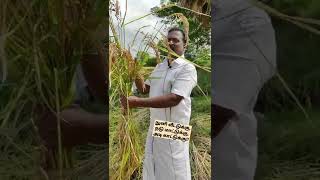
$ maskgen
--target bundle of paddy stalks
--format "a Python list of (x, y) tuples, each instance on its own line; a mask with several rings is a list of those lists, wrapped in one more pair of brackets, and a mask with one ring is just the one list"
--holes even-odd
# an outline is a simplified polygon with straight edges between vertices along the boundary
[(197, 114), (192, 120), (191, 124), (194, 130), (192, 136), (191, 134), (190, 149), (191, 165), (192, 175), (193, 179), (202, 180), (207, 180), (211, 179), (211, 148), (210, 127), (211, 115), (207, 113), (203, 113), (205, 114)]
[(134, 116), (132, 114), (132, 110), (128, 109), (121, 110), (119, 102), (120, 97), (123, 96), (129, 97), (132, 93), (132, 87), (134, 80), (139, 74), (141, 66), (132, 56), (129, 50), (122, 48), (119, 41), (117, 33), (113, 25), (112, 20), (110, 20), (110, 27), (112, 31), (114, 39), (109, 45), (109, 73), (111, 84), (109, 91), (110, 113), (110, 119), (116, 119), (117, 125), (115, 140), (109, 140), (116, 143), (110, 145), (110, 150), (112, 149), (113, 153), (111, 153), (110, 162), (110, 179), (115, 180), (130, 179), (133, 175), (138, 173), (140, 167), (142, 162), (142, 156), (143, 154), (141, 140), (141, 135), (138, 129), (138, 122), (134, 120)]
[[(210, 138), (211, 137), (200, 137), (192, 139), (194, 140), (190, 142), (190, 152), (191, 150), (190, 157), (192, 158), (191, 162), (192, 174), (193, 179), (200, 180), (207, 180), (211, 179), (211, 155), (209, 154), (210, 150), (208, 150), (208, 146), (211, 147)], [(195, 143), (196, 142), (199, 144), (195, 145)]]
[[(57, 156), (53, 157), (56, 161), (53, 166), (59, 170), (59, 177), (61, 177), (63, 169), (67, 167), (73, 167), (70, 163), (69, 156), (65, 154), (62, 145), (60, 122), (64, 120), (59, 118), (59, 114), (63, 109), (68, 107), (73, 103), (75, 94), (75, 74), (76, 68), (89, 45), (95, 46), (96, 42), (93, 38), (94, 32), (103, 19), (106, 12), (106, 2), (98, 0), (93, 3), (87, 0), (80, 1), (76, 0), (52, 0), (16, 1), (5, 0), (2, 4), (6, 7), (2, 17), (2, 32), (4, 32), (5, 44), (5, 53), (8, 65), (8, 81), (12, 82), (16, 85), (11, 93), (12, 99), (1, 111), (1, 115), (0, 120), (2, 129), (10, 125), (10, 120), (14, 117), (23, 123), (28, 123), (32, 124), (36, 117), (31, 117), (42, 110), (52, 113), (57, 118), (58, 142), (59, 146)], [(24, 105), (20, 115), (16, 113), (14, 106), (19, 104)], [(21, 115), (26, 111), (32, 112), (29, 117)]]

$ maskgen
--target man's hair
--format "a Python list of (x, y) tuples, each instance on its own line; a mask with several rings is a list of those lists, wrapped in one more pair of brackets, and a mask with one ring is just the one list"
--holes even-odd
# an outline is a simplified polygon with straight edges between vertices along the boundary
[(171, 32), (176, 31), (180, 31), (181, 32), (183, 36), (183, 41), (185, 45), (187, 42), (186, 34), (185, 34), (184, 30), (178, 27), (173, 27), (168, 30), (168, 34)]

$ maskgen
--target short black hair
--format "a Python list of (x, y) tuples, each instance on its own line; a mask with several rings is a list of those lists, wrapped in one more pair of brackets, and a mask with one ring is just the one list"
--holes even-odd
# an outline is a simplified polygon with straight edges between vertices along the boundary
[(185, 34), (184, 30), (178, 27), (172, 27), (168, 30), (168, 34), (171, 32), (176, 31), (180, 31), (183, 35), (183, 41), (185, 45), (187, 42), (186, 34)]

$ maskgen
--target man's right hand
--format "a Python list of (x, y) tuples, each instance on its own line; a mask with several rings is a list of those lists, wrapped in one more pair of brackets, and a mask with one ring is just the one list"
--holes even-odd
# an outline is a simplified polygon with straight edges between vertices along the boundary
[[(102, 144), (107, 143), (107, 129), (108, 125), (107, 120), (107, 114), (93, 114), (85, 111), (78, 106), (72, 106), (62, 111), (59, 116), (61, 131), (62, 146), (70, 148), (79, 145), (90, 143)], [(36, 122), (38, 129), (39, 134), (45, 146), (50, 149), (54, 149), (58, 148), (58, 139), (57, 114), (50, 111), (46, 108), (41, 107), (38, 114), (38, 118)]]
[(149, 93), (150, 89), (150, 86), (144, 83), (144, 78), (142, 76), (138, 76), (140, 77), (135, 78), (135, 83), (137, 88), (140, 93), (145, 94)]

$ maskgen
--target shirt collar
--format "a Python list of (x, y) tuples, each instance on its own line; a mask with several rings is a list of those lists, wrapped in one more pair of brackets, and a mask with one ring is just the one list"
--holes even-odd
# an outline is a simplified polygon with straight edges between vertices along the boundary
[(183, 63), (184, 61), (184, 57), (185, 59), (184, 53), (182, 56), (178, 58), (173, 61), (172, 61), (171, 65), (176, 64), (178, 65)]
[[(184, 63), (185, 62), (184, 58), (185, 58), (184, 54), (180, 57), (179, 57), (173, 61), (171, 63), (172, 68), (173, 67), (178, 66)], [(167, 65), (168, 65), (168, 61), (167, 58), (164, 60)]]

